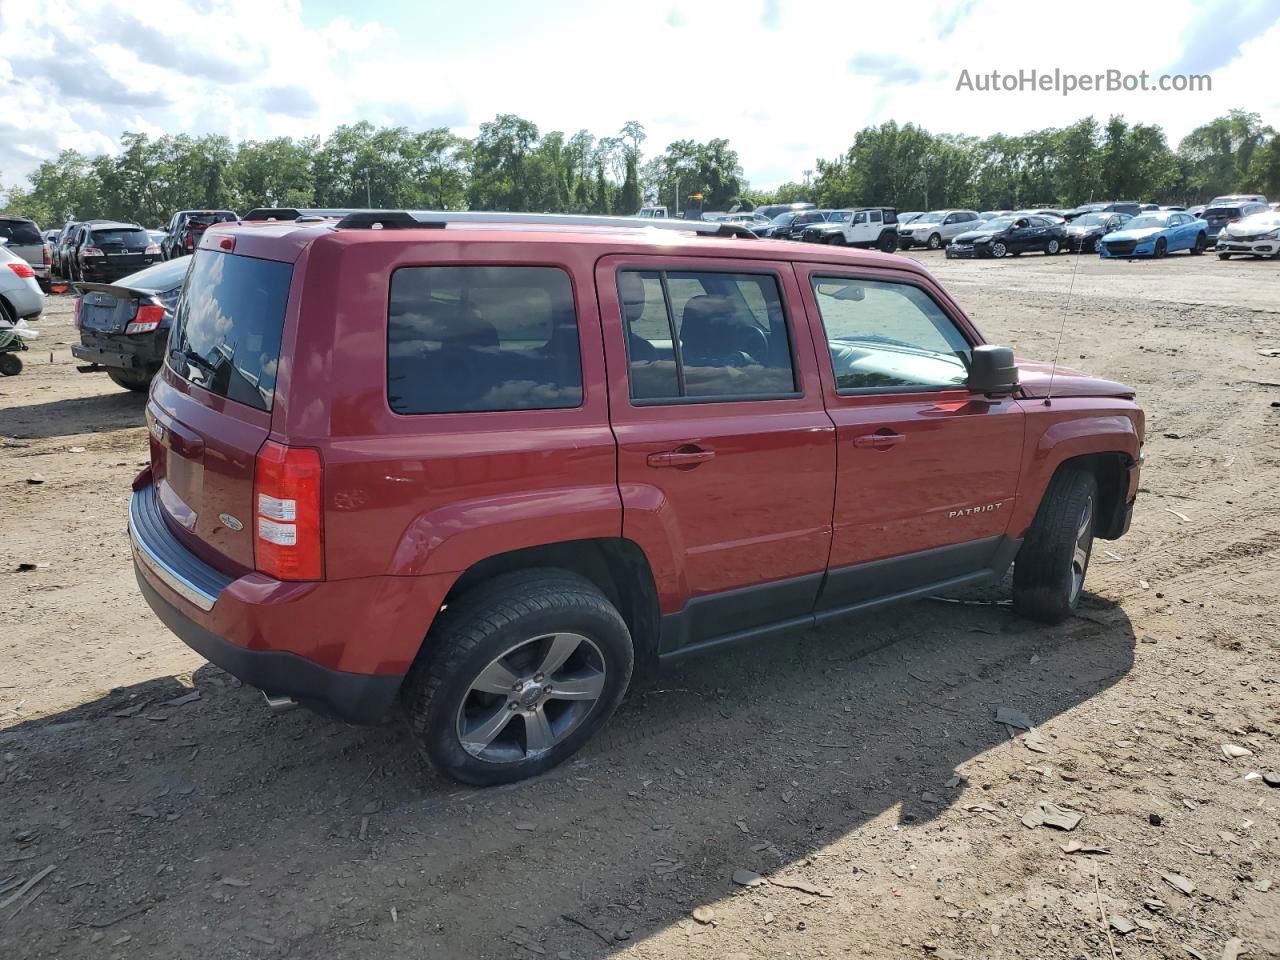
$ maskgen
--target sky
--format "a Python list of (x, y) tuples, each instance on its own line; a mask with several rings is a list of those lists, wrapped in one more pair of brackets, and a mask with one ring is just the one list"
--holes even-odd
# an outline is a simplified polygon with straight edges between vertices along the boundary
[[(164, 0), (157, 4), (0, 0), (0, 142), (0, 186), (18, 185), (42, 161), (69, 147), (91, 154), (116, 151), (121, 132), (224, 134), (235, 140), (320, 134), (356, 120), (421, 129), (444, 125), (467, 137), (498, 113), (515, 113), (548, 130), (613, 135), (629, 119), (645, 124), (648, 154), (676, 139), (726, 137), (738, 152), (748, 182), (761, 190), (804, 177), (818, 158), (834, 158), (846, 150), (858, 128), (891, 120), (956, 134), (1016, 133), (1114, 114), (1164, 127), (1173, 146), (1192, 128), (1235, 107), (1250, 110), (1280, 128), (1280, 88), (1273, 63), (1280, 48), (1280, 0), (1163, 0), (1158, 5), (1077, 0), (1063, 4), (916, 0), (893, 3), (744, 0), (477, 2), (306, 0)], [(1210, 74), (1211, 92), (982, 92), (956, 89), (962, 75), (1034, 69), (1087, 75), (1105, 71)]]

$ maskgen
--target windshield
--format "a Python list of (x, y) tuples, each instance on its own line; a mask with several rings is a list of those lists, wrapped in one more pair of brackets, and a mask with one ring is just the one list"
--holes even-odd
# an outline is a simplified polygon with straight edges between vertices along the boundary
[(941, 221), (944, 215), (940, 213), (926, 213), (917, 218), (912, 222), (921, 224), (928, 223), (936, 223)]
[(1167, 226), (1167, 215), (1151, 214), (1146, 214), (1134, 218), (1130, 220), (1124, 225), (1126, 229), (1162, 228)]
[(148, 267), (117, 281), (117, 285), (140, 291), (151, 292), (166, 292), (181, 286), (191, 262), (191, 256), (183, 256)]
[(779, 214), (773, 218), (772, 223), (782, 225), (791, 223), (797, 215), (795, 212), (786, 212)]
[(1111, 214), (1099, 213), (1091, 213), (1077, 217), (1074, 221), (1074, 225), (1086, 226), (1101, 225), (1105, 225), (1111, 217)]
[(999, 232), (1008, 229), (1014, 222), (1013, 218), (1004, 217), (991, 220), (982, 225), (981, 232)]
[(290, 264), (204, 250), (196, 252), (178, 305), (169, 341), (171, 367), (177, 374), (213, 393), (268, 412), (272, 406), (284, 319), (292, 271)]

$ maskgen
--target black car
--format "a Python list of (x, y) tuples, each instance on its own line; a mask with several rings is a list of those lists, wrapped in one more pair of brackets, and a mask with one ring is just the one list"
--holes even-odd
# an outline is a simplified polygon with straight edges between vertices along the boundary
[(1067, 249), (1068, 237), (1064, 224), (1042, 216), (1016, 216), (997, 219), (983, 224), (977, 229), (957, 235), (945, 250), (947, 258), (1002, 257), (1009, 255), (1015, 256), (1028, 251), (1041, 251), (1048, 255), (1053, 255)]
[(79, 225), (74, 231), (70, 247), (66, 255), (68, 280), (109, 283), (133, 273), (162, 259), (160, 247), (153, 243), (146, 230), (136, 223), (104, 221), (93, 221)]
[(1078, 215), (1067, 225), (1068, 249), (1080, 253), (1097, 253), (1097, 243), (1104, 234), (1122, 229), (1122, 225), (1132, 218), (1129, 214), (1113, 212), (1097, 211)]
[(806, 210), (797, 212), (782, 214), (774, 220), (768, 232), (761, 235), (777, 239), (798, 240), (806, 227), (813, 224), (826, 222), (837, 211), (825, 210)]
[(199, 243), (200, 235), (208, 226), (216, 223), (233, 222), (239, 219), (237, 214), (230, 210), (187, 210), (174, 212), (166, 228), (161, 247), (164, 259), (168, 260), (191, 254)]
[(76, 368), (81, 373), (105, 371), (117, 385), (133, 391), (144, 391), (163, 364), (169, 329), (190, 261), (189, 256), (159, 263), (122, 279), (113, 284), (85, 282), (75, 284), (80, 296), (76, 304), (76, 323), (80, 333), (80, 343), (72, 346), (73, 356), (89, 362)]

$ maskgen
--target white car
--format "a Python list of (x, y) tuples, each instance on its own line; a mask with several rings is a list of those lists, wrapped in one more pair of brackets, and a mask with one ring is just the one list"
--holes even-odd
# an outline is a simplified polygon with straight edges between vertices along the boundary
[(975, 229), (983, 222), (978, 212), (971, 210), (940, 210), (923, 214), (898, 230), (899, 246), (905, 250), (915, 246), (920, 246), (935, 250), (941, 249), (959, 234)]
[(13, 324), (20, 320), (37, 316), (43, 311), (45, 298), (35, 278), (35, 271), (27, 261), (8, 249), (4, 240), (0, 238), (0, 320)]
[(1225, 260), (1234, 255), (1251, 255), (1257, 257), (1280, 257), (1280, 212), (1272, 211), (1256, 214), (1228, 224), (1218, 233), (1216, 250), (1220, 259)]

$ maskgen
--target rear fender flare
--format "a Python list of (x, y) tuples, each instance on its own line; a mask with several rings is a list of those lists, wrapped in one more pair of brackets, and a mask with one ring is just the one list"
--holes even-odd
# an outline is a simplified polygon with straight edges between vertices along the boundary
[(623, 536), (635, 542), (647, 557), (653, 577), (660, 611), (665, 614), (678, 612), (684, 608), (691, 595), (691, 591), (684, 559), (686, 552), (679, 517), (660, 488), (646, 483), (621, 484), (622, 499), (625, 505)]

